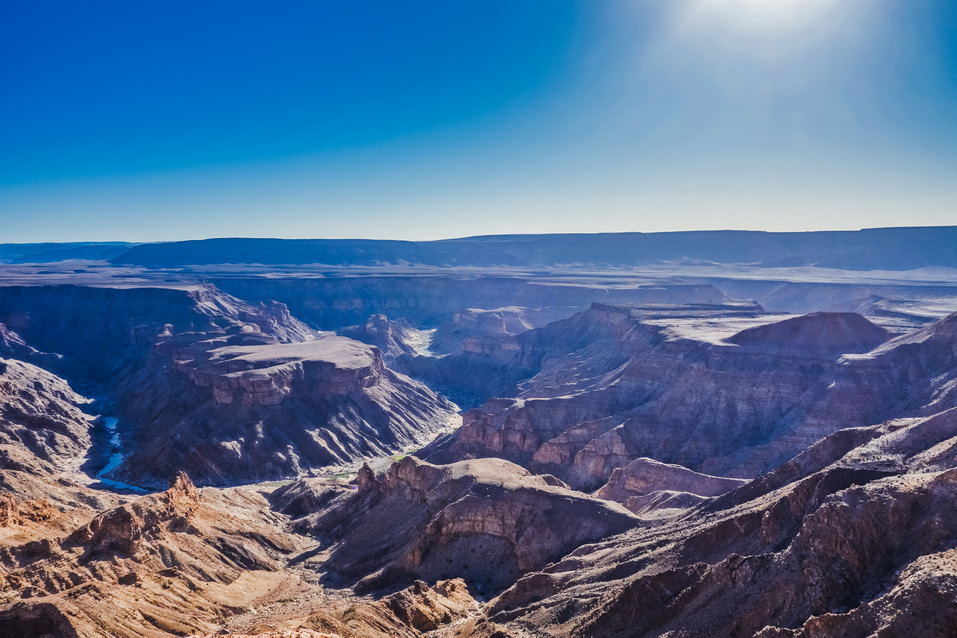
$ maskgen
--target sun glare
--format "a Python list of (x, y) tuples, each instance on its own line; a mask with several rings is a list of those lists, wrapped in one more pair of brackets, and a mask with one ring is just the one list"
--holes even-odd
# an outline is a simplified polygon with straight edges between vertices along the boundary
[(743, 27), (780, 28), (790, 28), (804, 25), (823, 15), (834, 5), (835, 0), (693, 0), (689, 14), (693, 19), (716, 20), (731, 22)]

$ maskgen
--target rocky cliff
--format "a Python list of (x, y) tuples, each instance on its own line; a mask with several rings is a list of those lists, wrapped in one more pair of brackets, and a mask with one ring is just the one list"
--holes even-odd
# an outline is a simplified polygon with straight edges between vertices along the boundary
[[(362, 590), (373, 590), (421, 579), (429, 582), (458, 576), (481, 591), (495, 591), (505, 587), (522, 574), (541, 567), (583, 543), (593, 541), (635, 526), (638, 522), (631, 514), (617, 505), (575, 493), (552, 477), (538, 476), (499, 458), (467, 461), (445, 466), (432, 465), (408, 456), (377, 477), (366, 467), (359, 473), (356, 493), (316, 494), (307, 497), (314, 503), (329, 503), (302, 517), (294, 529), (315, 534), (334, 546), (324, 566), (331, 582), (357, 583)], [(275, 497), (287, 502), (286, 509), (302, 515), (301, 504), (309, 485), (295, 485), (280, 492)]]
[(441, 273), (415, 276), (360, 276), (345, 274), (319, 278), (247, 278), (237, 277), (213, 279), (218, 288), (237, 297), (254, 303), (275, 300), (287, 305), (295, 316), (319, 329), (332, 330), (364, 323), (371, 315), (384, 314), (394, 320), (404, 319), (416, 326), (432, 328), (450, 322), (454, 314), (469, 308), (492, 308), (513, 307), (548, 309), (562, 317), (567, 317), (595, 302), (631, 304), (646, 303), (720, 303), (728, 298), (713, 285), (670, 282), (629, 282), (612, 285), (590, 281), (569, 281), (563, 277), (489, 276)]
[(75, 392), (65, 380), (26, 362), (0, 358), (0, 469), (20, 471), (38, 475), (54, 473), (70, 469), (77, 470), (84, 461), (91, 442), (90, 431), (93, 419), (80, 409), (90, 401)]
[(394, 362), (396, 358), (405, 355), (416, 356), (428, 350), (427, 336), (417, 329), (410, 323), (402, 319), (393, 322), (385, 314), (374, 314), (365, 323), (353, 326), (348, 326), (337, 330), (338, 334), (375, 346), (379, 349), (387, 363)]
[(207, 493), (197, 490), (182, 474), (164, 491), (105, 511), (62, 537), (26, 543), (0, 549), (0, 627), (11, 636), (38, 636), (46, 634), (78, 637), (183, 635), (214, 630), (222, 616), (247, 606), (282, 583), (295, 582), (295, 577), (276, 571), (284, 564), (282, 558), (300, 549), (302, 540), (278, 530), (277, 517), (269, 514), (261, 497), (251, 492)]
[[(945, 513), (957, 497), (952, 452), (957, 435), (957, 416), (951, 409), (936, 416), (836, 432), (763, 479), (717, 498), (703, 513), (657, 527), (639, 529), (578, 550), (564, 560), (540, 572), (526, 576), (491, 603), (489, 616), (503, 636), (521, 636), (523, 627), (534, 626), (547, 636), (652, 636), (737, 635), (790, 636), (949, 635), (957, 626), (954, 610), (954, 524)], [(477, 627), (470, 635), (484, 635)]]
[[(114, 405), (120, 421), (120, 440), (125, 459), (109, 476), (140, 486), (160, 487), (179, 470), (188, 470), (200, 484), (227, 484), (292, 476), (311, 468), (354, 461), (362, 457), (392, 454), (423, 445), (447, 426), (455, 407), (421, 384), (387, 368), (378, 350), (343, 337), (321, 336), (290, 315), (284, 304), (270, 301), (247, 303), (205, 284), (173, 287), (103, 288), (74, 286), (0, 287), (0, 314), (45, 348), (62, 354), (71, 376)], [(31, 355), (10, 331), (4, 331), (11, 349)]]
[(131, 379), (119, 405), (122, 418), (132, 424), (128, 434), (133, 450), (115, 474), (136, 485), (154, 485), (178, 470), (188, 470), (200, 484), (228, 484), (294, 476), (309, 469), (352, 462), (365, 457), (389, 455), (420, 446), (448, 427), (455, 407), (418, 382), (386, 368), (379, 350), (344, 337), (325, 335), (308, 342), (282, 344), (261, 333), (240, 332), (211, 338), (209, 334), (172, 336), (158, 340), (149, 365)]
[[(588, 311), (504, 342), (490, 342), (489, 352), (478, 357), (481, 362), (502, 361), (512, 370), (538, 371), (520, 386), (517, 399), (492, 401), (464, 415), (463, 427), (448, 439), (436, 443), (423, 453), (437, 460), (489, 456), (507, 458), (538, 471), (552, 472), (578, 489), (593, 490), (608, 480), (613, 470), (641, 456), (681, 465), (703, 473), (749, 478), (783, 462), (823, 436), (844, 425), (870, 423), (890, 416), (886, 402), (870, 392), (869, 381), (851, 370), (839, 351), (891, 337), (862, 317), (853, 319), (825, 314), (748, 329), (723, 339), (704, 329), (692, 329), (674, 319), (661, 320), (638, 309), (595, 305)], [(836, 333), (826, 349), (819, 348), (820, 334)], [(923, 371), (925, 380), (935, 377), (931, 370)]]
[(667, 464), (646, 458), (640, 458), (613, 470), (607, 483), (594, 494), (599, 497), (623, 503), (626, 508), (639, 515), (652, 514), (659, 518), (665, 515), (677, 515), (707, 500), (707, 498), (727, 493), (747, 483), (745, 479), (733, 479), (702, 474), (674, 464)]
[(155, 337), (168, 333), (200, 332), (230, 328), (264, 332), (283, 342), (296, 342), (312, 338), (314, 332), (291, 316), (285, 306), (275, 303), (250, 304), (225, 294), (209, 285), (192, 284), (175, 286), (108, 287), (65, 285), (27, 286), (0, 286), (0, 321), (23, 338), (33, 348), (63, 356), (64, 369), (74, 378), (108, 387), (117, 375), (125, 375), (147, 355)]

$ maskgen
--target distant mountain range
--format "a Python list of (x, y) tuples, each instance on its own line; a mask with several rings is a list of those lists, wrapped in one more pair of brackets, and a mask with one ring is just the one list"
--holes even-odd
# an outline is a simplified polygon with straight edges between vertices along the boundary
[(957, 267), (957, 226), (883, 228), (848, 231), (786, 232), (736, 231), (693, 231), (683, 232), (513, 235), (479, 236), (437, 241), (407, 241), (352, 239), (302, 239), (226, 238), (141, 244), (115, 243), (33, 244), (0, 244), (0, 260), (17, 263), (43, 263), (71, 259), (107, 260), (115, 264), (160, 267), (237, 263), (273, 265), (323, 264), (333, 266), (360, 266), (416, 264), (432, 266), (517, 267), (575, 266), (621, 267), (666, 263), (688, 264), (745, 264), (767, 267), (815, 266), (853, 270), (907, 270), (931, 266)]
[(0, 244), (0, 263), (50, 263), (69, 260), (108, 260), (120, 255), (138, 244), (126, 242), (69, 242), (63, 243), (48, 242), (44, 243), (14, 243)]

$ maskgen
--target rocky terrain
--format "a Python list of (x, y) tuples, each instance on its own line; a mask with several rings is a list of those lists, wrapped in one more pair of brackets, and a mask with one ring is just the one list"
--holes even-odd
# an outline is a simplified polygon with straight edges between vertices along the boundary
[(378, 350), (344, 337), (325, 335), (306, 342), (284, 344), (260, 333), (239, 332), (210, 339), (207, 333), (198, 342), (193, 334), (158, 339), (149, 365), (129, 381), (130, 390), (122, 394), (118, 407), (122, 419), (133, 424), (128, 433), (135, 447), (114, 475), (134, 485), (155, 486), (180, 469), (188, 472), (201, 484), (223, 485), (296, 476), (309, 469), (350, 463), (366, 457), (384, 456), (420, 446), (447, 429), (455, 413), (453, 405), (422, 384), (387, 368)]
[[(701, 247), (715, 237), (604, 237), (604, 256), (581, 238), (475, 238), (433, 246), (417, 242), (288, 244), (291, 261), (270, 265), (270, 243), (260, 264), (220, 262), (248, 239), (133, 247), (120, 244), (10, 247), (0, 260), (41, 262), (62, 255), (110, 255), (117, 261), (0, 265), (0, 637), (474, 638), (952, 636), (957, 630), (957, 295), (948, 278), (947, 241), (919, 256), (899, 232), (839, 236), (840, 254), (804, 251), (795, 237), (733, 238), (727, 246)], [(911, 273), (827, 271), (822, 264), (929, 268)], [(719, 277), (708, 273), (737, 252), (754, 260)], [(875, 242), (886, 249), (884, 262), (861, 251)], [(767, 252), (790, 241), (780, 265)]]
[(378, 348), (385, 360), (390, 363), (394, 363), (396, 359), (404, 355), (419, 355), (428, 353), (430, 336), (427, 331), (418, 330), (410, 323), (403, 319), (392, 321), (385, 314), (374, 314), (363, 324), (338, 329), (338, 334), (372, 345)]
[(92, 418), (82, 411), (81, 407), (90, 401), (75, 392), (63, 379), (24, 361), (0, 358), (0, 469), (15, 470), (36, 475), (51, 474), (66, 467), (78, 469), (91, 445)]
[(882, 426), (838, 431), (765, 477), (709, 501), (696, 516), (652, 528), (638, 529), (604, 542), (582, 547), (559, 563), (523, 579), (490, 603), (484, 624), (494, 623), (501, 635), (523, 635), (523, 628), (534, 627), (543, 635), (562, 636), (754, 635), (789, 636), (951, 635), (957, 626), (954, 610), (954, 519), (946, 513), (956, 495), (952, 455), (957, 428), (954, 409), (932, 417), (892, 422)]
[(188, 471), (200, 484), (225, 484), (294, 476), (306, 469), (355, 461), (363, 457), (397, 453), (423, 444), (447, 427), (455, 407), (421, 384), (385, 367), (380, 352), (350, 339), (319, 334), (294, 317), (278, 302), (247, 303), (209, 286), (108, 288), (50, 286), (46, 287), (0, 287), (0, 313), (21, 332), (4, 331), (9, 351), (37, 361), (36, 343), (61, 355), (44, 363), (105, 399), (120, 419), (122, 443), (132, 450), (109, 477), (146, 487), (162, 487), (178, 470)]
[(393, 321), (404, 320), (418, 327), (436, 328), (454, 321), (455, 315), (475, 309), (525, 308), (527, 316), (542, 315), (543, 320), (570, 316), (597, 301), (628, 304), (651, 303), (717, 303), (729, 300), (726, 295), (712, 284), (694, 284), (673, 280), (651, 280), (644, 278), (622, 282), (608, 281), (603, 278), (537, 277), (521, 273), (510, 273), (506, 276), (449, 273), (395, 274), (383, 276), (331, 272), (329, 276), (307, 278), (296, 276), (263, 278), (243, 276), (217, 277), (212, 280), (218, 288), (241, 299), (257, 303), (275, 300), (284, 303), (296, 317), (319, 329), (335, 330), (365, 323), (372, 315), (383, 314)]
[[(628, 529), (637, 523), (627, 511), (611, 503), (574, 492), (554, 477), (533, 475), (518, 466), (499, 459), (482, 459), (438, 467), (407, 456), (377, 478), (366, 465), (358, 472), (356, 492), (334, 488), (298, 483), (275, 493), (283, 510), (293, 515), (308, 513), (295, 521), (293, 528), (323, 538), (333, 549), (323, 567), (329, 579), (354, 585), (362, 591), (412, 583), (416, 578), (430, 582), (459, 576), (481, 593), (495, 592), (512, 583), (519, 575), (548, 564), (579, 545)], [(304, 503), (329, 503), (322, 508), (302, 507)], [(402, 512), (401, 520), (396, 521), (394, 512)]]
[[(457, 365), (470, 383), (487, 369), (501, 380), (497, 367), (512, 370), (512, 380), (525, 376), (512, 399), (494, 399), (465, 414), (462, 429), (422, 451), (425, 457), (442, 462), (469, 457), (498, 456), (559, 477), (577, 489), (594, 490), (607, 480), (613, 470), (643, 456), (710, 474), (748, 479), (780, 464), (818, 439), (843, 426), (876, 422), (896, 414), (887, 394), (871, 392), (887, 382), (885, 375), (897, 370), (897, 364), (866, 367), (864, 354), (853, 362), (840, 353), (872, 348), (892, 336), (862, 317), (823, 312), (725, 334), (659, 318), (652, 311), (595, 304), (589, 311), (511, 339), (485, 340), (483, 351), (441, 361), (446, 369)], [(912, 386), (930, 382), (948, 366), (934, 363), (913, 372), (921, 378), (907, 381)], [(699, 307), (700, 317), (709, 321), (726, 310)], [(947, 331), (950, 318), (924, 330)]]

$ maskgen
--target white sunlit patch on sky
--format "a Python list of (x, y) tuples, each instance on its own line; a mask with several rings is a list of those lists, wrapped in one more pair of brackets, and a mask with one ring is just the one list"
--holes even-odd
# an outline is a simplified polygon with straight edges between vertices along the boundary
[(727, 22), (743, 28), (763, 28), (792, 29), (807, 25), (817, 19), (826, 18), (838, 8), (840, 3), (836, 0), (693, 0), (689, 2), (684, 16), (690, 20), (703, 20)]

